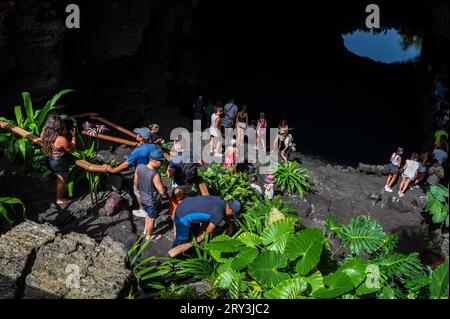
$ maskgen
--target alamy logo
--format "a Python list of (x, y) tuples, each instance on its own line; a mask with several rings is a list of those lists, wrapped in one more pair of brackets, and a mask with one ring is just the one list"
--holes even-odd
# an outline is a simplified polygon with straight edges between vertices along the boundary
[(70, 4), (66, 6), (66, 8), (65, 12), (70, 14), (66, 17), (66, 18), (65, 22), (66, 26), (69, 30), (74, 28), (79, 29), (80, 27), (80, 9), (78, 5), (74, 4)]
[(378, 5), (374, 4), (369, 4), (366, 8), (366, 13), (370, 13), (367, 17), (365, 23), (367, 28), (370, 29), (375, 29), (373, 28), (379, 29), (380, 27), (380, 9)]
[(380, 276), (381, 278), (380, 271), (378, 265), (372, 264), (368, 264), (365, 270), (367, 276), (366, 279), (366, 286), (369, 288), (373, 288), (377, 289), (381, 287), (380, 284)]

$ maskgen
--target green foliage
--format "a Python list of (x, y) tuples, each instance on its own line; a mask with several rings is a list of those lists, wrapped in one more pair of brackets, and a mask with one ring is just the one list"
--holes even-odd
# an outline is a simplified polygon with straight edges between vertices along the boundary
[(344, 259), (332, 260), (329, 243), (322, 230), (313, 228), (300, 229), (297, 217), (293, 218), (291, 209), (279, 199), (271, 202), (257, 203), (251, 207), (247, 207), (239, 221), (241, 228), (233, 237), (223, 234), (205, 242), (203, 246), (193, 243), (198, 256), (185, 260), (172, 260), (174, 270), (161, 277), (166, 284), (170, 282), (207, 280), (211, 285), (211, 291), (207, 294), (213, 298), (234, 298), (306, 299), (315, 298), (326, 299), (337, 298), (348, 299), (371, 298), (439, 298), (443, 296), (448, 286), (448, 263), (432, 272), (424, 269), (416, 253), (405, 255), (393, 252), (399, 237), (385, 234), (380, 224), (372, 218), (363, 216), (355, 218), (345, 225), (339, 225), (332, 217), (327, 220), (326, 227), (341, 240), (341, 246), (349, 250)]
[(23, 218), (26, 218), (25, 212), (27, 212), (23, 203), (20, 199), (12, 197), (0, 197), (0, 216), (10, 224), (12, 224), (8, 210), (5, 208), (10, 207), (14, 212), (14, 206), (12, 205), (20, 205), (22, 209)]
[[(87, 171), (79, 167), (72, 163), (69, 168), (69, 172), (66, 184), (68, 190), (69, 196), (73, 196), (75, 187), (81, 182), (87, 183), (90, 192), (91, 200), (93, 204), (97, 202), (99, 184), (101, 180), (101, 176), (106, 174), (104, 173)], [(71, 154), (75, 157), (79, 159), (88, 161), (90, 163), (95, 164), (99, 164), (96, 158), (95, 153), (96, 143), (92, 142), (90, 147), (82, 151), (80, 150), (76, 150)]]
[(419, 274), (422, 270), (423, 267), (420, 261), (418, 253), (413, 253), (406, 255), (395, 253), (390, 253), (384, 254), (374, 260), (380, 266), (380, 270), (386, 275), (391, 278), (395, 276), (396, 277), (412, 277)]
[[(446, 297), (448, 298), (449, 276), (449, 264), (448, 260), (447, 260), (435, 270), (432, 272), (430, 279), (430, 299), (437, 299), (441, 298)], [(446, 294), (447, 291), (447, 296)]]
[(269, 299), (302, 299), (302, 293), (308, 288), (308, 283), (306, 279), (302, 277), (297, 277), (295, 278), (288, 279), (281, 282), (272, 289), (265, 293), (265, 297)]
[(193, 299), (198, 297), (195, 288), (191, 286), (179, 286), (174, 283), (173, 283), (168, 287), (166, 287), (160, 290), (160, 298), (163, 299)]
[(172, 269), (170, 262), (164, 258), (157, 258), (156, 256), (152, 256), (140, 261), (142, 254), (146, 248), (151, 242), (153, 238), (147, 240), (144, 236), (140, 236), (128, 252), (128, 255), (131, 260), (130, 264), (133, 271), (143, 287), (151, 289), (164, 289), (165, 287), (157, 279), (170, 273)]
[(279, 271), (280, 268), (285, 268), (287, 265), (288, 259), (280, 253), (271, 251), (265, 251), (258, 255), (253, 262), (249, 267), (249, 274), (259, 283), (264, 287), (269, 288), (273, 287), (279, 282), (290, 278), (289, 274), (284, 272)]
[(284, 202), (282, 201), (281, 196), (275, 196), (272, 201), (266, 200), (265, 202), (257, 201), (254, 202), (253, 206), (247, 208), (241, 215), (238, 222), (242, 230), (257, 234), (258, 236), (273, 222), (289, 216), (295, 217), (298, 224), (301, 222), (296, 218), (297, 214), (295, 210), (290, 207)]
[(342, 242), (346, 245), (348, 245), (352, 254), (357, 255), (369, 254), (373, 253), (382, 247), (387, 242), (387, 237), (378, 221), (368, 216), (359, 216), (350, 220), (350, 223), (341, 227), (336, 227), (336, 224), (328, 223), (328, 226), (334, 227), (336, 233)]
[(233, 176), (232, 169), (228, 170), (220, 164), (216, 163), (212, 163), (205, 171), (199, 170), (199, 174), (203, 179), (211, 194), (219, 196), (225, 200), (236, 199), (244, 203), (251, 200), (256, 200), (259, 196), (256, 190), (250, 186), (248, 174), (241, 172), (236, 172)]
[(311, 228), (300, 231), (290, 238), (285, 252), (289, 259), (296, 260), (299, 256), (301, 258), (296, 265), (296, 271), (300, 274), (305, 275), (308, 273), (319, 263), (325, 239), (323, 232), (319, 229)]
[(310, 177), (306, 169), (302, 169), (298, 163), (294, 161), (287, 161), (289, 162), (284, 162), (278, 165), (274, 173), (275, 177), (276, 185), (280, 188), (282, 192), (286, 191), (290, 194), (294, 194), (296, 192), (303, 198), (307, 192), (311, 190), (312, 186), (308, 180)]
[(449, 201), (448, 203), (449, 196), (449, 192), (448, 188), (440, 184), (439, 185), (431, 186), (430, 190), (427, 193), (427, 199), (428, 201), (427, 205), (426, 210), (432, 217), (433, 223), (438, 224), (444, 223), (447, 228), (449, 227)]

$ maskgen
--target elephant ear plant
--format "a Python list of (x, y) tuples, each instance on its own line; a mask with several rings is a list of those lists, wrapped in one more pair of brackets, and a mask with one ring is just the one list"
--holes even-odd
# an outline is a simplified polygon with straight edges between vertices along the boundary
[(432, 217), (433, 223), (438, 224), (444, 225), (448, 230), (449, 224), (449, 205), (448, 201), (449, 197), (449, 188), (439, 184), (438, 185), (432, 186), (427, 193), (427, 201), (428, 199), (426, 210)]
[[(348, 224), (342, 225), (332, 218), (328, 218), (326, 225), (328, 236), (319, 228), (302, 228), (297, 217), (292, 216), (292, 211), (280, 199), (273, 202), (259, 204), (245, 210), (239, 222), (240, 230), (232, 237), (225, 234), (220, 234), (201, 245), (193, 243), (197, 253), (195, 257), (184, 260), (173, 259), (162, 262), (160, 270), (154, 263), (147, 271), (152, 274), (148, 283), (157, 282), (166, 288), (173, 283), (180, 285), (207, 280), (215, 298), (315, 299), (343, 299), (442, 298), (448, 288), (448, 262), (433, 270), (422, 266), (417, 253), (403, 254), (394, 251), (399, 237), (385, 234), (379, 222), (368, 216), (361, 216), (350, 220)], [(335, 237), (339, 243), (337, 249), (332, 251), (329, 244), (330, 237)], [(143, 272), (146, 267), (144, 260), (140, 265)], [(172, 272), (168, 267), (167, 261), (171, 264)], [(275, 202), (277, 206), (270, 206)]]

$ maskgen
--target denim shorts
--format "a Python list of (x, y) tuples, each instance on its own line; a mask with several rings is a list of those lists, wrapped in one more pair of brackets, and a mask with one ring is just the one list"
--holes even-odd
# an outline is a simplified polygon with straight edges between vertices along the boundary
[(157, 204), (156, 206), (150, 205), (143, 205), (146, 212), (149, 218), (156, 219), (159, 211), (159, 207)]
[(399, 173), (399, 169), (398, 166), (395, 165), (391, 163), (389, 166), (389, 173), (392, 174), (397, 174)]
[(67, 160), (65, 156), (61, 157), (47, 157), (47, 162), (49, 166), (53, 173), (60, 175), (67, 175), (68, 173), (68, 167)]

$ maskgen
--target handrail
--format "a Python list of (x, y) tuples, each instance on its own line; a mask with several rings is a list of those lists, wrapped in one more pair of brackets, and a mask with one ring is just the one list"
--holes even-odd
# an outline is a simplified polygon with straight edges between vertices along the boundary
[[(43, 146), (41, 138), (40, 138), (25, 130), (13, 124), (2, 121), (0, 121), (0, 128), (7, 129), (22, 137), (27, 139), (41, 147)], [(74, 157), (75, 166), (76, 165), (88, 171), (93, 172), (107, 172), (107, 168), (103, 165), (92, 164), (85, 160), (81, 160)]]
[(113, 142), (124, 144), (130, 146), (135, 147), (139, 146), (139, 143), (123, 139), (108, 135), (98, 133), (92, 134), (91, 134), (86, 131), (84, 131), (80, 132), (84, 135), (91, 137), (97, 138)]
[[(2, 121), (0, 121), (0, 128), (4, 129), (8, 129), (14, 133), (27, 139), (41, 147), (43, 146), (41, 138), (36, 136), (29, 132), (13, 124)], [(92, 164), (85, 160), (76, 159), (72, 154), (75, 164), (87, 171), (94, 172), (107, 172), (107, 165), (102, 165)], [(132, 146), (137, 146), (138, 143), (102, 134), (96, 134), (95, 137)], [(173, 248), (167, 253), (172, 257), (174, 257), (193, 247), (191, 243), (186, 243)], [(202, 196), (209, 195), (209, 192), (206, 185), (201, 177), (197, 175), (196, 183)], [(90, 116), (99, 120), (102, 119), (104, 123), (117, 129), (118, 125), (110, 125), (115, 123), (113, 123), (96, 116), (96, 113), (87, 113), (73, 116), (73, 118), (80, 118)], [(164, 157), (169, 161), (171, 158), (167, 152), (164, 152)], [(83, 135), (93, 136), (86, 132), (82, 131)]]

